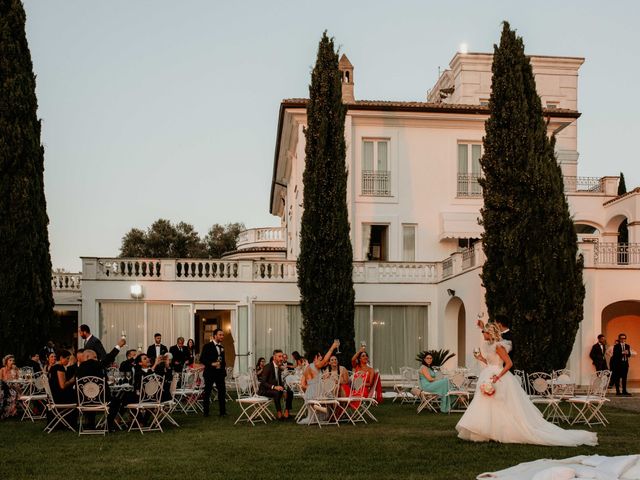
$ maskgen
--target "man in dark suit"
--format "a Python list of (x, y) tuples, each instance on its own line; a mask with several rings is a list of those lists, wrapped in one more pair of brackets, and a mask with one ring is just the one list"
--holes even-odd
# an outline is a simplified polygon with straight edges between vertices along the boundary
[(599, 334), (597, 338), (597, 343), (593, 345), (590, 351), (589, 355), (596, 370), (597, 371), (608, 370), (606, 359), (605, 357), (606, 353), (606, 340), (604, 334)]
[[(272, 361), (265, 365), (260, 378), (259, 395), (273, 398), (278, 419), (288, 419), (292, 408), (293, 397), (293, 393), (286, 385), (283, 381), (281, 368), (283, 361), (283, 351), (278, 349), (273, 352)], [(285, 396), (285, 410), (283, 415), (282, 411), (281, 400)]]
[(200, 361), (204, 366), (204, 371), (203, 373), (205, 384), (203, 395), (203, 408), (205, 417), (209, 417), (210, 398), (214, 382), (218, 393), (219, 413), (220, 416), (226, 416), (226, 389), (225, 385), (226, 367), (224, 348), (222, 344), (224, 338), (224, 334), (222, 330), (218, 328), (213, 331), (212, 339), (208, 344), (204, 345), (200, 357)]
[(93, 350), (96, 354), (99, 361), (103, 360), (107, 354), (100, 340), (92, 334), (89, 326), (83, 323), (79, 328), (79, 333), (81, 338), (84, 339), (84, 343), (83, 348), (86, 350)]
[[(631, 347), (626, 342), (626, 334), (620, 333), (618, 337), (618, 342), (614, 345), (610, 363), (612, 374), (612, 382), (615, 386), (617, 395), (631, 396), (627, 391), (627, 378), (629, 366), (629, 360), (632, 354)], [(622, 383), (622, 394), (620, 390), (620, 383)]]
[(181, 373), (188, 358), (188, 351), (184, 344), (184, 337), (178, 337), (176, 345), (170, 347), (169, 351), (172, 355), (172, 365), (174, 372)]
[(168, 353), (167, 347), (161, 343), (162, 337), (160, 333), (155, 333), (154, 338), (154, 344), (149, 345), (147, 351), (147, 355), (152, 363), (154, 363), (157, 357)]
[(119, 371), (123, 373), (129, 373), (133, 375), (135, 364), (135, 360), (137, 353), (136, 349), (131, 349), (126, 352), (126, 359), (120, 363)]

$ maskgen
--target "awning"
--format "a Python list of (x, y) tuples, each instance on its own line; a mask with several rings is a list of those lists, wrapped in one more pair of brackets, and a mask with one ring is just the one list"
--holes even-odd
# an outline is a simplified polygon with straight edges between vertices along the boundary
[(482, 226), (478, 223), (480, 216), (479, 212), (445, 212), (441, 214), (441, 228), (440, 239), (451, 238), (480, 238), (481, 234), (483, 230)]

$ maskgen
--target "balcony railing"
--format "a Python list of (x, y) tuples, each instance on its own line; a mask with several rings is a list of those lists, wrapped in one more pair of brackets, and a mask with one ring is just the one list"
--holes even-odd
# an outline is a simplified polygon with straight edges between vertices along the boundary
[(466, 249), (462, 252), (462, 269), (465, 270), (474, 267), (476, 263), (475, 249), (473, 247)]
[(597, 177), (587, 177), (567, 176), (563, 176), (564, 184), (564, 192), (589, 192), (600, 193), (605, 191), (603, 178)]
[(391, 196), (391, 171), (380, 171), (362, 170), (362, 195), (369, 196)]
[(442, 278), (445, 279), (452, 276), (453, 274), (453, 258), (449, 257), (442, 261)]
[(284, 247), (285, 233), (285, 229), (282, 227), (271, 227), (267, 228), (260, 228), (250, 229), (240, 232), (237, 243), (237, 249), (247, 248), (253, 245), (258, 246), (262, 245), (267, 246), (272, 246), (282, 244)]
[(81, 290), (82, 274), (78, 273), (57, 273), (52, 273), (51, 285), (53, 291), (59, 291), (78, 292)]
[(459, 173), (457, 176), (457, 197), (477, 197), (482, 196), (482, 189), (478, 181), (481, 175), (477, 174), (463, 174)]
[(640, 244), (636, 243), (594, 243), (594, 265), (621, 266), (627, 265), (636, 266), (640, 265)]

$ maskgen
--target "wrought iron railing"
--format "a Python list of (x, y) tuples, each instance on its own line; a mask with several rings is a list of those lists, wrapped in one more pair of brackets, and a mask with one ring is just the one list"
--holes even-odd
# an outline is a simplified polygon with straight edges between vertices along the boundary
[(465, 174), (459, 173), (457, 176), (457, 197), (477, 197), (482, 196), (482, 189), (478, 181), (481, 175), (477, 174)]
[(604, 183), (602, 178), (598, 177), (589, 177), (567, 176), (563, 176), (564, 184), (564, 192), (604, 192)]
[(597, 265), (640, 265), (640, 244), (636, 243), (595, 243), (594, 248), (594, 263)]
[(391, 196), (391, 171), (380, 171), (362, 170), (362, 195), (371, 196)]

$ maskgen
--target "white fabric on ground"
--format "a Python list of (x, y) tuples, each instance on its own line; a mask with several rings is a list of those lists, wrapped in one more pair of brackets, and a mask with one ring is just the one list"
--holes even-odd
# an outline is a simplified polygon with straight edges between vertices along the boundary
[(584, 479), (607, 480), (640, 480), (640, 455), (634, 455), (607, 457), (596, 455), (590, 456), (579, 456), (558, 460), (543, 459), (520, 464), (497, 472), (489, 472), (478, 475), (476, 479), (523, 480), (563, 480)]

